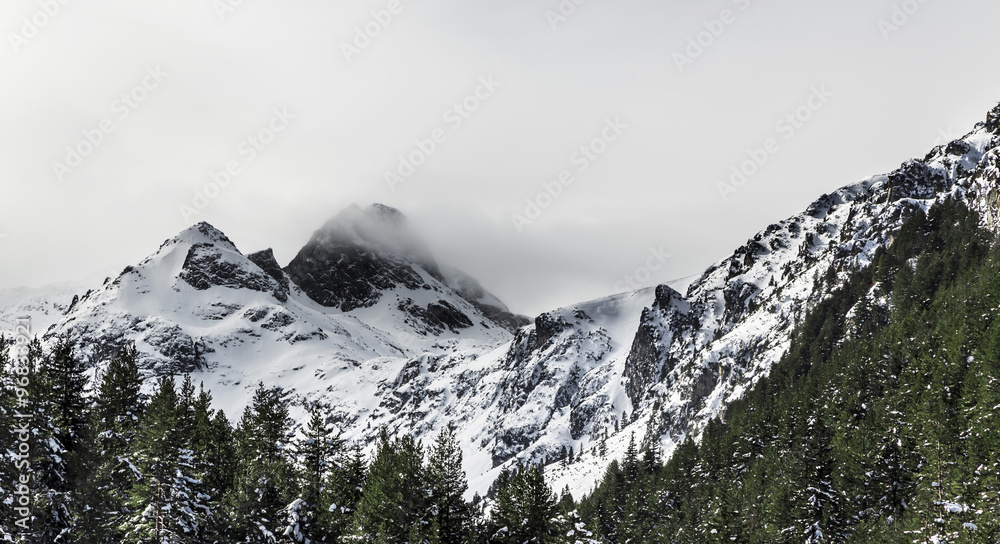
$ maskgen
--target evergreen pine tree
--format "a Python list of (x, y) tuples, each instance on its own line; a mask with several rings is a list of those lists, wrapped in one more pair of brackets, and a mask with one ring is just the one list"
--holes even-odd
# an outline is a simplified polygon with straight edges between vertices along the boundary
[(287, 403), (281, 390), (277, 388), (265, 388), (261, 383), (255, 392), (252, 402), (245, 410), (235, 434), (237, 446), (237, 466), (233, 485), (226, 500), (226, 509), (233, 538), (252, 544), (273, 542), (282, 534), (287, 525), (287, 506), (295, 500), (294, 456)]
[(458, 544), (464, 541), (467, 535), (470, 523), (470, 512), (463, 496), (468, 486), (462, 464), (462, 452), (455, 435), (455, 429), (449, 425), (440, 432), (430, 449), (426, 466), (427, 483), (431, 492), (430, 503), (437, 541), (446, 544)]
[(557, 500), (550, 487), (546, 484), (541, 467), (537, 466), (516, 468), (510, 475), (508, 480), (498, 489), (496, 503), (491, 515), (490, 542), (499, 544), (548, 543), (554, 535), (555, 529), (550, 522), (557, 513)]
[(78, 487), (80, 507), (75, 532), (78, 541), (92, 543), (118, 543), (124, 537), (118, 530), (128, 517), (127, 501), (129, 493), (138, 477), (130, 448), (136, 437), (137, 422), (143, 417), (145, 399), (141, 392), (142, 381), (137, 364), (138, 355), (133, 345), (127, 345), (112, 356), (98, 386), (91, 419), (89, 436), (91, 440), (88, 478)]
[(638, 451), (635, 439), (634, 431), (630, 436), (630, 440), (622, 463), (622, 467), (625, 479), (624, 482), (626, 486), (631, 486), (638, 482), (639, 476), (639, 466)]
[(804, 455), (801, 461), (801, 474), (797, 477), (802, 486), (798, 494), (798, 523), (807, 544), (815, 544), (842, 539), (842, 527), (845, 520), (842, 519), (840, 495), (832, 486), (833, 474), (835, 467), (830, 451), (830, 431), (822, 415), (818, 414), (810, 418), (805, 434)]
[(388, 539), (392, 542), (407, 542), (415, 526), (429, 526), (428, 511), (429, 498), (423, 466), (423, 447), (409, 435), (392, 441), (383, 428), (363, 489), (355, 516), (356, 533), (368, 538), (375, 536)]
[(310, 418), (298, 448), (301, 465), (298, 478), (300, 491), (298, 497), (288, 508), (288, 525), (283, 534), (294, 542), (306, 544), (324, 541), (330, 536), (323, 522), (329, 517), (322, 514), (328, 513), (332, 503), (328, 503), (330, 496), (326, 489), (334, 460), (341, 455), (342, 443), (338, 436), (334, 436), (325, 419), (326, 408), (317, 402), (310, 411)]
[(226, 532), (226, 522), (219, 504), (232, 487), (236, 463), (233, 439), (233, 430), (223, 411), (212, 409), (212, 396), (201, 383), (197, 397), (187, 401), (190, 405), (187, 434), (202, 492), (209, 497), (213, 510), (213, 516), (207, 520), (206, 541), (219, 541)]
[(202, 542), (212, 513), (207, 503), (208, 497), (200, 491), (201, 483), (196, 477), (195, 459), (179, 424), (182, 419), (182, 407), (172, 378), (164, 376), (157, 381), (157, 390), (151, 399), (140, 424), (132, 450), (140, 476), (130, 491), (128, 505), (132, 513), (122, 528), (125, 535), (124, 542), (167, 544), (194, 543)]
[(204, 461), (206, 468), (205, 479), (206, 489), (215, 497), (223, 497), (232, 490), (238, 463), (234, 429), (223, 411), (216, 410), (207, 427), (207, 434), (206, 446), (202, 448)]
[(36, 377), (32, 379), (32, 398), (36, 432), (36, 443), (32, 449), (39, 455), (38, 461), (32, 464), (38, 475), (34, 510), (39, 538), (49, 542), (63, 542), (69, 539), (75, 520), (74, 512), (78, 505), (74, 503), (74, 491), (86, 477), (88, 452), (86, 450), (89, 413), (89, 404), (84, 394), (88, 382), (83, 363), (74, 353), (74, 344), (60, 340), (42, 360)]
[(361, 493), (366, 481), (368, 467), (360, 445), (356, 442), (349, 452), (344, 453), (334, 460), (325, 490), (328, 497), (322, 503), (328, 505), (325, 510), (320, 511), (321, 523), (327, 532), (331, 541), (335, 541), (350, 530), (356, 510), (361, 499)]

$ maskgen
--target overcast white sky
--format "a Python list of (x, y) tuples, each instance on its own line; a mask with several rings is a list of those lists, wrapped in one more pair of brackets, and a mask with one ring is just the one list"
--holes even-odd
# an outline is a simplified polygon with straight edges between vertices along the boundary
[[(935, 144), (968, 131), (1000, 100), (999, 3), (994, 0), (843, 0), (587, 1), (554, 26), (546, 11), (558, 12), (560, 0), (422, 0), (327, 2), (316, 0), (62, 0), (3, 0), (0, 17), (0, 288), (114, 274), (156, 250), (160, 243), (196, 221), (206, 220), (225, 232), (246, 253), (272, 246), (283, 266), (325, 220), (351, 203), (383, 202), (411, 216), (440, 261), (465, 269), (517, 311), (529, 314), (612, 293), (636, 271), (647, 286), (703, 271), (768, 224), (800, 211), (820, 194), (894, 168), (909, 157), (921, 157)], [(770, 137), (776, 140), (766, 164), (724, 200), (717, 185)], [(517, 230), (511, 219), (566, 169), (574, 177), (533, 223)], [(407, 180), (390, 189), (384, 175), (434, 133), (442, 141)], [(182, 216), (180, 209), (233, 160), (240, 173), (196, 215)], [(272, 123), (276, 107), (295, 117), (253, 156), (240, 144)], [(615, 138), (587, 169), (572, 155), (603, 134)], [(788, 113), (809, 105), (813, 87), (826, 93), (799, 127), (776, 124)], [(459, 124), (451, 107), (478, 92), (483, 101)], [(67, 145), (89, 153), (71, 172), (54, 173), (54, 161), (69, 165)], [(679, 70), (676, 56), (699, 38), (706, 47)], [(366, 25), (377, 36), (346, 56), (344, 49)], [(90, 151), (83, 132), (98, 130), (107, 118), (100, 144)], [(662, 266), (649, 258), (651, 248), (671, 255)], [(397, 11), (385, 26), (374, 20), (391, 6)], [(493, 92), (479, 86), (482, 77), (500, 84)], [(605, 132), (608, 118), (628, 127)]]

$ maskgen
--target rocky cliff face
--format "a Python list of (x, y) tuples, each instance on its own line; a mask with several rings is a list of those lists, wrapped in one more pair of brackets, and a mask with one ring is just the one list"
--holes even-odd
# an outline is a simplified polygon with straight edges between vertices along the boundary
[(867, 265), (878, 247), (887, 245), (905, 218), (943, 198), (959, 198), (981, 213), (985, 224), (996, 231), (998, 203), (998, 109), (990, 113), (990, 120), (963, 138), (935, 149), (922, 160), (910, 160), (889, 175), (877, 176), (818, 198), (805, 212), (775, 224), (756, 235), (730, 257), (709, 268), (688, 290), (683, 299), (690, 306), (686, 314), (678, 314), (676, 302), (658, 300), (644, 315), (626, 367), (630, 397), (645, 419), (644, 435), (651, 441), (664, 436), (667, 445), (695, 432), (764, 374), (787, 348), (789, 331), (802, 319), (807, 310), (838, 286), (849, 273)]
[(841, 284), (851, 272), (868, 265), (877, 248), (889, 244), (905, 219), (945, 198), (959, 198), (981, 214), (984, 225), (1000, 233), (1000, 106), (990, 113), (987, 120), (961, 139), (933, 149), (923, 160), (909, 160), (889, 175), (877, 176), (818, 198), (804, 212), (774, 224), (755, 235), (729, 257), (712, 266), (681, 295), (661, 285), (652, 304), (643, 310), (622, 369), (625, 393), (633, 412), (627, 422), (599, 448), (607, 454), (584, 458), (573, 465), (554, 464), (548, 469), (556, 486), (569, 485), (574, 492), (588, 489), (575, 483), (599, 478), (610, 458), (622, 453), (632, 433), (643, 443), (659, 442), (668, 454), (685, 436), (698, 435), (710, 419), (721, 414), (727, 405), (754, 384), (788, 349), (790, 332), (810, 308)]
[[(527, 318), (510, 313), (505, 305), (487, 292), (477, 281), (457, 270), (450, 270), (447, 278), (401, 212), (383, 205), (376, 204), (364, 210), (354, 206), (337, 215), (318, 230), (284, 270), (291, 281), (313, 300), (324, 306), (345, 312), (377, 305), (387, 291), (399, 286), (412, 290), (433, 290), (425, 275), (446, 286), (474, 306), (490, 320), (512, 332), (527, 322)], [(426, 315), (448, 311), (440, 305), (434, 309), (414, 307), (416, 319), (427, 322)]]

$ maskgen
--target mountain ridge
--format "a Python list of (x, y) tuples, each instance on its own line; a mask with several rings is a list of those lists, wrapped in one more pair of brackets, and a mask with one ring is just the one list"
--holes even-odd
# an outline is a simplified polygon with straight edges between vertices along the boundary
[[(575, 495), (588, 491), (614, 456), (622, 454), (633, 432), (642, 445), (658, 444), (668, 456), (686, 437), (697, 437), (711, 419), (756, 383), (788, 349), (790, 332), (805, 314), (855, 271), (869, 264), (876, 249), (888, 245), (905, 218), (945, 198), (962, 198), (994, 233), (1000, 228), (1000, 105), (969, 133), (885, 175), (874, 176), (821, 196), (802, 212), (768, 226), (694, 280), (682, 294), (665, 285), (567, 306), (528, 319), (515, 316), (503, 323), (506, 307), (469, 277), (442, 266), (405, 234), (403, 215), (389, 207), (350, 208), (324, 225), (285, 268), (280, 267), (269, 250), (243, 255), (226, 236), (206, 223), (193, 226), (162, 245), (158, 252), (72, 303), (44, 338), (69, 337), (96, 364), (126, 338), (137, 343), (151, 373), (193, 373), (232, 411), (245, 404), (251, 386), (261, 379), (288, 389), (297, 407), (322, 398), (331, 402), (330, 420), (345, 429), (345, 438), (370, 445), (382, 426), (394, 435), (430, 436), (448, 422), (455, 425), (463, 446), (472, 492), (485, 492), (499, 471), (516, 463), (544, 462), (557, 490), (567, 485)], [(558, 460), (567, 447), (582, 452), (571, 465)]]

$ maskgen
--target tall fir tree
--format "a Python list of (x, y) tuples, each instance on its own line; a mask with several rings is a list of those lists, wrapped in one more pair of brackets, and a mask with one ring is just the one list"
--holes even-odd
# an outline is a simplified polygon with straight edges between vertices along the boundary
[(123, 535), (118, 530), (130, 514), (126, 503), (131, 489), (139, 475), (134, 469), (136, 463), (129, 448), (136, 438), (137, 423), (142, 419), (146, 400), (141, 392), (142, 382), (137, 362), (138, 354), (133, 344), (128, 344), (112, 356), (97, 388), (90, 424), (90, 455), (87, 463), (88, 475), (78, 488), (79, 504), (75, 538), (80, 542), (99, 544), (121, 542)]
[(139, 477), (130, 491), (128, 505), (132, 513), (122, 528), (125, 535), (124, 542), (150, 544), (182, 544), (203, 542), (205, 532), (212, 514), (207, 495), (201, 492), (201, 483), (196, 477), (195, 461), (180, 423), (183, 411), (172, 377), (163, 376), (157, 381), (157, 390), (151, 399), (142, 419), (132, 449)]
[(321, 523), (326, 529), (331, 541), (335, 541), (345, 535), (350, 531), (355, 514), (361, 499), (363, 489), (366, 483), (368, 468), (364, 454), (359, 443), (355, 443), (352, 447), (334, 460), (325, 489), (326, 498), (322, 503), (328, 505), (326, 509), (320, 511)]
[(302, 437), (299, 441), (298, 452), (300, 463), (298, 470), (298, 498), (287, 507), (288, 524), (283, 535), (295, 543), (308, 544), (323, 542), (332, 537), (329, 524), (330, 496), (326, 488), (335, 462), (342, 454), (343, 443), (339, 436), (335, 434), (326, 420), (327, 407), (319, 403), (315, 403), (309, 413), (309, 420)]
[(428, 503), (429, 498), (423, 466), (423, 447), (409, 435), (398, 439), (391, 439), (383, 428), (376, 447), (376, 451), (367, 475), (355, 516), (353, 532), (355, 537), (361, 537), (366, 541), (376, 541), (380, 538), (390, 542), (411, 542), (411, 538), (417, 535), (422, 539), (425, 535), (422, 531), (429, 528)]
[(88, 381), (83, 363), (74, 352), (75, 347), (71, 342), (59, 340), (41, 361), (37, 374), (31, 381), (36, 443), (32, 449), (40, 455), (37, 463), (31, 463), (37, 471), (35, 507), (37, 533), (41, 540), (56, 543), (69, 542), (75, 521), (74, 512), (78, 505), (74, 503), (75, 491), (86, 476), (87, 440), (89, 405), (85, 392)]
[(556, 496), (545, 481), (542, 468), (535, 465), (517, 468), (511, 472), (508, 479), (498, 488), (496, 500), (491, 516), (490, 543), (502, 544), (546, 543), (555, 536), (555, 529), (550, 522), (558, 512)]
[(255, 392), (252, 402), (245, 410), (235, 433), (237, 465), (233, 485), (225, 501), (231, 538), (250, 544), (263, 544), (277, 541), (286, 527), (286, 508), (295, 498), (295, 484), (293, 440), (287, 403), (283, 391), (277, 388), (266, 388), (261, 382)]
[(471, 522), (469, 507), (464, 498), (468, 485), (462, 465), (463, 455), (453, 427), (449, 425), (442, 429), (430, 448), (425, 470), (430, 491), (431, 514), (436, 534), (436, 541), (445, 544), (459, 544), (467, 538)]

